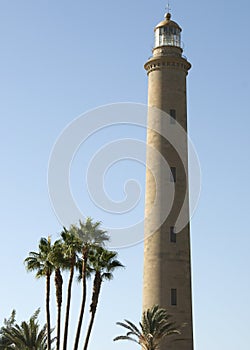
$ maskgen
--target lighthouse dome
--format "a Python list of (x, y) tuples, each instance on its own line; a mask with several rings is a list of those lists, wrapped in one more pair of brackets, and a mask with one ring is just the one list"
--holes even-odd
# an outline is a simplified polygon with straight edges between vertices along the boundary
[(155, 28), (154, 30), (156, 31), (157, 28), (164, 27), (170, 27), (180, 29), (178, 30), (182, 31), (181, 27), (174, 21), (171, 20), (171, 15), (172, 14), (169, 13), (165, 14), (165, 19), (158, 24)]

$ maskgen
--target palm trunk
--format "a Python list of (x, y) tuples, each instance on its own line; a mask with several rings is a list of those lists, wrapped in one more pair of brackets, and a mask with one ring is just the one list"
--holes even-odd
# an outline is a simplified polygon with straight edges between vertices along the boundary
[(102, 281), (102, 277), (100, 273), (101, 272), (96, 271), (94, 280), (93, 285), (93, 291), (92, 298), (92, 302), (90, 307), (91, 317), (89, 324), (88, 329), (86, 336), (83, 350), (87, 350), (88, 345), (91, 333), (92, 330), (95, 317), (97, 306), (99, 298), (101, 285)]
[(74, 255), (71, 260), (71, 265), (69, 281), (68, 283), (67, 298), (66, 313), (65, 318), (64, 337), (63, 346), (63, 350), (66, 350), (67, 348), (68, 331), (69, 321), (70, 308), (71, 300), (71, 295), (73, 280), (75, 264), (75, 255)]
[(51, 333), (50, 316), (50, 275), (51, 275), (49, 271), (46, 276), (46, 316), (47, 322), (46, 320), (47, 326), (46, 324), (47, 332), (47, 350), (51, 350)]
[(61, 314), (62, 296), (62, 289), (63, 281), (61, 273), (59, 268), (58, 267), (55, 271), (55, 281), (56, 291), (57, 309), (57, 335), (56, 350), (60, 350), (60, 344), (61, 326)]
[(61, 329), (61, 307), (58, 306), (57, 311), (57, 331), (56, 346), (56, 350), (60, 350), (60, 337), (61, 331), (60, 333)]
[(85, 306), (86, 300), (86, 268), (88, 256), (88, 248), (84, 247), (83, 250), (82, 255), (83, 255), (82, 274), (82, 299), (79, 317), (77, 330), (75, 340), (74, 346), (74, 350), (77, 350), (78, 348), (79, 343), (80, 335), (82, 324)]

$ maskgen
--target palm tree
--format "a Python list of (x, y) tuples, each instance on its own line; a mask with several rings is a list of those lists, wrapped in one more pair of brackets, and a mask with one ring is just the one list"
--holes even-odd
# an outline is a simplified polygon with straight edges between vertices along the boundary
[(95, 272), (95, 276), (93, 281), (93, 285), (92, 300), (90, 307), (91, 316), (86, 336), (84, 346), (84, 350), (87, 350), (88, 345), (95, 317), (98, 302), (102, 283), (105, 279), (109, 280), (113, 279), (113, 271), (119, 267), (124, 267), (117, 259), (117, 252), (109, 251), (101, 247), (97, 247), (91, 251), (90, 258), (90, 265)]
[(114, 337), (114, 341), (121, 340), (129, 340), (135, 342), (140, 345), (143, 349), (148, 350), (154, 350), (158, 349), (159, 345), (164, 337), (175, 334), (180, 334), (179, 330), (175, 328), (175, 323), (169, 321), (170, 315), (168, 315), (166, 310), (161, 308), (157, 304), (150, 309), (143, 312), (142, 321), (140, 322), (138, 327), (133, 323), (127, 320), (125, 322), (117, 322), (117, 324), (127, 329), (128, 331), (126, 335)]
[[(1, 328), (1, 332), (2, 336), (9, 342), (9, 346), (7, 347), (0, 345), (0, 349), (5, 350), (9, 349), (22, 350), (47, 350), (47, 338), (46, 325), (44, 325), (41, 330), (37, 320), (40, 309), (38, 309), (31, 317), (28, 322), (23, 321), (19, 326), (16, 322), (15, 324), (15, 319), (12, 319), (13, 323), (7, 325), (5, 321), (5, 326)], [(52, 342), (55, 340), (53, 338)]]
[(57, 313), (57, 336), (56, 349), (58, 350), (60, 349), (61, 327), (61, 316), (62, 296), (63, 280), (61, 272), (61, 270), (66, 268), (67, 266), (67, 260), (64, 255), (63, 245), (61, 241), (62, 240), (57, 240), (53, 245), (48, 257), (49, 260), (52, 265), (55, 272), (55, 287), (56, 291)]
[(16, 312), (17, 311), (13, 310), (9, 319), (4, 319), (4, 326), (0, 328), (0, 350), (13, 350), (12, 341), (7, 337), (6, 332), (7, 331), (11, 329), (15, 323), (16, 319), (15, 321)]
[(39, 252), (30, 252), (28, 257), (25, 259), (26, 269), (29, 271), (36, 271), (36, 278), (46, 277), (46, 314), (47, 336), (47, 350), (51, 350), (51, 333), (50, 310), (50, 283), (51, 275), (53, 270), (53, 266), (50, 260), (50, 256), (52, 249), (50, 236), (48, 239), (44, 238), (41, 238), (39, 244)]
[(78, 260), (78, 254), (81, 250), (82, 245), (80, 239), (70, 232), (65, 228), (64, 228), (61, 234), (61, 235), (63, 242), (63, 249), (66, 259), (68, 259), (69, 265), (68, 265), (70, 272), (67, 291), (67, 298), (65, 318), (64, 335), (63, 346), (63, 350), (67, 350), (68, 329), (69, 323), (69, 319), (71, 299), (72, 286), (73, 282), (74, 273), (76, 264)]
[(74, 346), (74, 350), (78, 349), (79, 342), (82, 324), (86, 299), (86, 275), (88, 259), (89, 250), (93, 247), (99, 246), (103, 246), (105, 242), (109, 240), (109, 238), (105, 231), (100, 228), (101, 222), (93, 222), (92, 218), (87, 218), (85, 223), (79, 220), (79, 226), (75, 225), (71, 226), (69, 231), (81, 240), (82, 248), (81, 247), (82, 261), (82, 273), (81, 271), (82, 279), (82, 299), (79, 316), (77, 329), (76, 333)]

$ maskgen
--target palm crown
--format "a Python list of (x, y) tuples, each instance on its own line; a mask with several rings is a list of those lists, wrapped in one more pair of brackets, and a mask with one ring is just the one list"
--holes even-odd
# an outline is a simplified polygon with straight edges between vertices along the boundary
[[(1, 335), (0, 348), (5, 350), (9, 349), (28, 350), (34, 350), (32, 349), (41, 350), (47, 350), (46, 339), (47, 338), (46, 331), (46, 324), (41, 329), (37, 320), (40, 309), (38, 309), (31, 317), (28, 322), (23, 321), (19, 326), (15, 321), (15, 311), (13, 311), (10, 319), (5, 321), (5, 326), (1, 328)], [(52, 343), (53, 341), (56, 339), (52, 339)]]
[(93, 220), (89, 217), (88, 217), (85, 222), (79, 221), (79, 225), (71, 225), (70, 230), (71, 234), (75, 235), (76, 237), (82, 241), (82, 245), (85, 246), (91, 246), (95, 245), (99, 246), (104, 244), (105, 242), (109, 240), (109, 236), (108, 236), (106, 231), (105, 231), (100, 228), (101, 222), (93, 222)]
[(129, 340), (135, 342), (140, 345), (143, 349), (148, 350), (154, 350), (158, 349), (160, 343), (164, 337), (174, 334), (180, 334), (180, 331), (175, 328), (175, 323), (169, 321), (170, 316), (165, 309), (160, 308), (157, 304), (150, 309), (143, 312), (142, 319), (138, 327), (133, 323), (131, 321), (125, 320), (125, 322), (117, 322), (117, 324), (127, 329), (128, 331), (126, 335), (118, 336), (113, 341), (122, 340)]

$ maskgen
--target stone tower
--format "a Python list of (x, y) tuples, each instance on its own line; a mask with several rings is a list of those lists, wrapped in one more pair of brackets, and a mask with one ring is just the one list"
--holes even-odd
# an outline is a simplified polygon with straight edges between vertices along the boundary
[[(162, 155), (169, 165), (169, 172), (163, 170), (159, 160), (147, 153), (145, 217), (144, 266), (143, 289), (143, 310), (152, 307), (155, 303), (166, 308), (181, 329), (181, 336), (166, 337), (161, 346), (160, 350), (193, 350), (192, 311), (190, 252), (190, 236), (188, 199), (183, 209), (184, 197), (188, 192), (188, 175), (186, 170), (188, 166), (187, 137), (186, 77), (191, 65), (182, 54), (181, 29), (177, 23), (171, 20), (171, 15), (167, 13), (164, 20), (155, 27), (155, 42), (153, 50), (153, 55), (144, 66), (148, 75), (148, 102), (149, 108), (148, 119), (147, 143), (150, 148), (154, 148)], [(155, 224), (156, 229), (152, 231), (154, 220), (147, 221), (156, 197), (156, 192), (160, 189), (158, 206), (154, 216), (164, 218), (164, 213), (168, 211), (169, 199), (165, 190), (168, 186), (174, 186), (174, 195), (171, 209), (159, 227)], [(171, 142), (163, 137), (164, 132), (161, 128), (166, 128), (170, 133), (179, 124), (185, 131), (177, 141), (182, 150), (182, 157)], [(186, 216), (186, 224), (178, 231), (176, 227), (176, 223), (182, 207)], [(162, 116), (152, 112), (149, 107), (154, 107), (164, 112)], [(156, 177), (151, 174), (155, 173)]]

